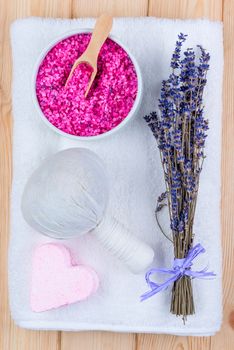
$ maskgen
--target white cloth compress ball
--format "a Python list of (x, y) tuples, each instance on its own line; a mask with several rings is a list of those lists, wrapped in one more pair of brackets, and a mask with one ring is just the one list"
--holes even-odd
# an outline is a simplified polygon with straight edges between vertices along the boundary
[(43, 161), (39, 167), (31, 176), (26, 184), (22, 198), (22, 212), (25, 219), (34, 229), (44, 234), (57, 239), (66, 239), (84, 234), (92, 230), (93, 234), (99, 239), (106, 248), (126, 264), (135, 273), (143, 271), (149, 266), (153, 259), (154, 254), (152, 248), (140, 241), (129, 233), (118, 221), (105, 215), (108, 199), (109, 188), (105, 169), (99, 157), (92, 151), (82, 148), (72, 148), (57, 153)]

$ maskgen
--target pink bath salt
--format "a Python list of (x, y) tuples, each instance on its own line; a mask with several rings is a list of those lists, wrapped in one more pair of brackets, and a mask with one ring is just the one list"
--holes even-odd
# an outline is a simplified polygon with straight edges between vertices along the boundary
[(83, 64), (79, 65), (65, 88), (65, 83), (74, 62), (85, 50), (90, 40), (90, 34), (78, 34), (68, 37), (57, 44), (49, 51), (40, 65), (36, 81), (36, 92), (39, 104), (42, 111), (46, 118), (56, 127), (66, 133), (79, 136), (92, 136), (104, 133), (114, 128), (122, 122), (127, 116), (133, 106), (137, 93), (137, 76), (134, 65), (127, 53), (122, 47), (112, 40), (108, 38), (103, 45), (98, 58), (98, 72), (93, 84), (87, 97), (84, 96), (92, 70), (90, 66)]
[(99, 280), (97, 274), (91, 267), (84, 265), (77, 265), (72, 257), (69, 249), (65, 246), (61, 244), (48, 243), (37, 247), (34, 253), (32, 267), (31, 298), (31, 307), (34, 312), (41, 312), (83, 300), (96, 292), (99, 284)]

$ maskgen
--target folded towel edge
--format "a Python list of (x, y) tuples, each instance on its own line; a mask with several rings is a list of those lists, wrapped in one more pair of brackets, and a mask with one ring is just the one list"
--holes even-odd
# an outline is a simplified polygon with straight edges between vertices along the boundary
[[(129, 21), (129, 19), (131, 19), (135, 21), (142, 21), (144, 18), (144, 21), (152, 21), (153, 19), (157, 21), (168, 22), (174, 22), (178, 24), (179, 22), (184, 23), (186, 23), (207, 24), (220, 27), (223, 27), (223, 21), (217, 20), (209, 20), (211, 19), (205, 17), (201, 17), (193, 19), (191, 18), (187, 19), (183, 19), (175, 18), (176, 19), (169, 18), (165, 18), (150, 16), (138, 16), (136, 17), (115, 17), (114, 20)], [(83, 20), (88, 21), (86, 20), (94, 21), (95, 17), (66, 18), (54, 17), (48, 17), (28, 16), (30, 17), (26, 17), (18, 19), (12, 21), (10, 27), (10, 31), (14, 30), (18, 25), (24, 24), (29, 22), (33, 20), (33, 21), (60, 22), (75, 22), (78, 20)]]
[(220, 330), (221, 326), (221, 322), (216, 324), (215, 326), (204, 330), (201, 328), (190, 328), (188, 333), (182, 331), (181, 328), (173, 327), (168, 327), (166, 330), (165, 327), (157, 327), (157, 331), (155, 331), (155, 327), (151, 327), (147, 326), (143, 327), (118, 325), (102, 324), (101, 323), (97, 324), (82, 323), (70, 322), (56, 322), (44, 321), (36, 320), (38, 321), (22, 320), (14, 320), (17, 326), (23, 328), (36, 330), (67, 331), (106, 331), (126, 333), (136, 333), (159, 334), (167, 334), (183, 336), (211, 336), (216, 334)]

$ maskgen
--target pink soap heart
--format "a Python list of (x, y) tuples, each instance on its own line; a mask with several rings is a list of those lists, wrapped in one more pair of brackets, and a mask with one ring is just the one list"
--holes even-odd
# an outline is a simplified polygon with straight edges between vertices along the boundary
[(87, 297), (96, 292), (99, 284), (99, 280), (95, 271), (90, 267), (83, 265), (76, 265), (68, 248), (61, 244), (47, 243), (36, 248), (33, 258), (32, 271), (31, 298), (31, 309), (36, 312), (41, 312), (86, 299)]

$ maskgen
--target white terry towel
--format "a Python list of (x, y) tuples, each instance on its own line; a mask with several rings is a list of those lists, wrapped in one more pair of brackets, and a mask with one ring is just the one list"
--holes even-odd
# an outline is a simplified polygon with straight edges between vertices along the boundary
[[(123, 130), (108, 138), (90, 143), (72, 141), (57, 135), (41, 122), (31, 100), (31, 83), (33, 67), (40, 53), (49, 43), (60, 35), (70, 30), (93, 27), (94, 19), (78, 19), (72, 20), (29, 18), (14, 22), (11, 29), (11, 35), (13, 54), (13, 105), (14, 125), (13, 148), (13, 179), (11, 213), (11, 233), (9, 257), (9, 287), (11, 312), (16, 323), (22, 327), (35, 329), (80, 330), (101, 330), (135, 332), (165, 333), (183, 335), (211, 335), (220, 329), (222, 314), (221, 279), (220, 205), (220, 160), (222, 75), (223, 65), (222, 24), (205, 20), (170, 20), (150, 18), (122, 18), (114, 20), (112, 34), (121, 39), (131, 50), (138, 61), (143, 74), (144, 90), (143, 100), (136, 119)], [(112, 183), (110, 209), (136, 234), (154, 247), (156, 255), (153, 267), (171, 267), (173, 259), (173, 248), (159, 231), (155, 222), (154, 211), (157, 196), (164, 190), (163, 175), (155, 140), (142, 117), (156, 108), (162, 79), (168, 78), (170, 59), (179, 32), (189, 34), (185, 47), (195, 47), (199, 43), (211, 53), (210, 70), (208, 74), (208, 85), (205, 91), (205, 112), (210, 121), (209, 136), (207, 140), (206, 158), (202, 172), (195, 226), (195, 243), (199, 242), (206, 248), (206, 253), (199, 256), (194, 263), (194, 270), (208, 265), (217, 275), (215, 279), (209, 280), (194, 279), (193, 285), (196, 311), (194, 316), (189, 317), (185, 325), (180, 318), (169, 314), (171, 287), (144, 302), (139, 302), (139, 297), (148, 289), (144, 280), (144, 274), (134, 275), (102, 248), (91, 234), (64, 243), (70, 247), (77, 260), (93, 266), (100, 276), (101, 284), (97, 294), (82, 302), (43, 313), (31, 312), (29, 302), (32, 253), (36, 245), (53, 240), (37, 233), (24, 222), (20, 209), (21, 195), (27, 179), (44, 158), (62, 149), (78, 146), (87, 147), (94, 151), (104, 160)], [(166, 218), (163, 224), (168, 225)]]

